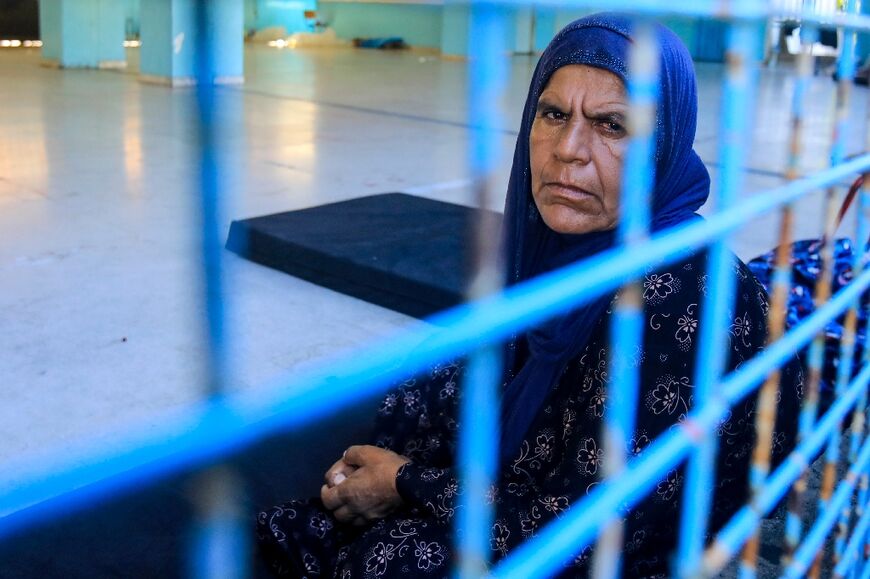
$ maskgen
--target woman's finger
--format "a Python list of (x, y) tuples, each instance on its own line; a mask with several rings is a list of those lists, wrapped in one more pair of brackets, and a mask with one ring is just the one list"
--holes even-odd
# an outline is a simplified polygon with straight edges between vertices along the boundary
[(343, 455), (343, 460), (348, 464), (355, 466), (361, 466), (365, 463), (367, 456), (367, 452), (368, 446), (360, 445), (353, 445), (348, 448)]
[(354, 513), (351, 510), (347, 505), (342, 505), (342, 506), (333, 511), (333, 515), (338, 522), (347, 523), (351, 523), (356, 524), (355, 521), (360, 518)]
[(333, 485), (332, 481), (336, 473), (340, 471), (341, 465), (344, 464), (343, 460), (339, 459), (325, 472), (324, 477), (324, 482), (329, 486)]
[(351, 474), (357, 469), (355, 467), (349, 464), (342, 459), (340, 459), (329, 468), (323, 477), (328, 487), (332, 487), (346, 479)]
[(325, 484), (321, 488), (321, 501), (328, 510), (333, 511), (344, 505), (344, 501), (338, 493), (338, 487), (330, 487)]

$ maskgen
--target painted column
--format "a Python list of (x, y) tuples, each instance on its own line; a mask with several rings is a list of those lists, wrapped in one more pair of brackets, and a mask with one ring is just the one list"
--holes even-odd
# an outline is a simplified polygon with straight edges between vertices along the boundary
[[(192, 86), (196, 81), (194, 50), (199, 32), (196, 26), (194, 8), (196, 0), (150, 0), (141, 3), (140, 28), (141, 44), (140, 55), (140, 81), (176, 86)], [(213, 35), (212, 76), (215, 84), (237, 84), (243, 82), (244, 9), (243, 0), (210, 0), (211, 14), (209, 33)]]
[[(870, 54), (870, 35), (866, 32), (859, 32), (858, 35), (856, 47), (856, 56), (858, 67), (864, 64)], [(870, 15), (870, 0), (865, 0), (860, 3), (860, 12), (864, 15)]]
[(41, 38), (43, 45), (42, 55), (45, 65), (63, 68), (122, 68), (126, 66), (126, 58), (123, 43), (125, 36), (125, 12), (124, 5), (116, 0), (40, 0), (39, 7)]

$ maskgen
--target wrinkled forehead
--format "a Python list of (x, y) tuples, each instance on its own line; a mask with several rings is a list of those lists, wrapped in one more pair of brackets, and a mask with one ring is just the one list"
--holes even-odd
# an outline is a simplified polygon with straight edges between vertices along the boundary
[(620, 78), (608, 70), (583, 64), (568, 64), (557, 69), (552, 75), (539, 96), (539, 105), (544, 102), (566, 106), (573, 102), (585, 102), (590, 104), (627, 106), (628, 99), (626, 86)]

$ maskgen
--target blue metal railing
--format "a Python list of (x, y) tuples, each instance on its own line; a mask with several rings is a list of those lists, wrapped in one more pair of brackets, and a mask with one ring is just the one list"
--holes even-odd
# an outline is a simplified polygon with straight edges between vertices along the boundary
[[(618, 575), (622, 533), (615, 517), (620, 508), (637, 504), (667, 472), (688, 459), (687, 484), (675, 573), (683, 577), (714, 575), (752, 539), (762, 519), (787, 494), (818, 453), (827, 445), (829, 477), (836, 473), (841, 424), (854, 409), (847, 476), (837, 485), (829, 478), (829, 492), (805, 536), (797, 536), (784, 573), (795, 578), (812, 569), (831, 530), (839, 523), (835, 559), (837, 576), (869, 576), (870, 568), (866, 560), (870, 450), (865, 417), (870, 370), (865, 353), (860, 373), (850, 373), (854, 335), (844, 335), (835, 403), (818, 419), (811, 401), (805, 408), (798, 447), (772, 473), (762, 458), (752, 464), (752, 500), (723, 527), (705, 552), (703, 539), (707, 526), (716, 428), (732, 406), (750, 394), (798, 349), (816, 340), (827, 324), (846, 312), (855, 317), (860, 297), (870, 286), (870, 274), (858, 252), (853, 280), (751, 361), (724, 377), (720, 341), (726, 327), (724, 307), (734, 293), (724, 253), (729, 234), (751, 219), (782, 207), (784, 217), (798, 199), (823, 187), (835, 199), (835, 185), (853, 174), (870, 172), (870, 153), (844, 160), (845, 127), (843, 114), (838, 115), (830, 169), (798, 179), (795, 164), (790, 165), (793, 181), (737, 204), (753, 91), (753, 21), (780, 13), (774, 5), (746, 0), (673, 3), (638, 0), (622, 3), (643, 17), (659, 13), (732, 18), (721, 130), (722, 171), (716, 213), (705, 222), (691, 223), (647, 238), (647, 210), (628, 212), (620, 227), (621, 247), (488, 296), (497, 269), (479, 263), (480, 284), (476, 300), (433, 317), (433, 326), (403, 331), (389, 339), (333, 359), (319, 369), (277, 381), (266, 390), (234, 396), (223, 391), (230, 352), (223, 338), (223, 294), (220, 278), (221, 246), (218, 233), (220, 192), (215, 153), (212, 80), (207, 57), (200, 62), (198, 88), (205, 300), (210, 348), (207, 397), (197, 405), (167, 414), (158, 432), (151, 427), (122, 433), (122, 451), (89, 445), (7, 465), (3, 470), (18, 483), (0, 494), (0, 539), (60, 513), (84, 508), (100, 499), (184, 469), (204, 469), (272, 434), (296, 428), (343, 409), (434, 363), (474, 352), (464, 397), (477, 410), (488, 408), (485, 420), (465, 420), (460, 453), (461, 473), (468, 485), (463, 500), (476, 509), (463, 509), (459, 573), (465, 576), (536, 577), (554, 573), (577, 552), (600, 538), (596, 567), (600, 577)], [(707, 244), (711, 247), (710, 291), (704, 319), (695, 406), (684, 421), (657, 438), (639, 455), (628, 460), (623, 449), (631, 435), (639, 385), (633, 370), (613, 365), (613, 375), (620, 377), (618, 410), (606, 416), (607, 452), (616, 459), (605, 480), (560, 517), (492, 567), (487, 567), (489, 522), (492, 518), (483, 495), (494, 476), (495, 386), (499, 372), (498, 343), (527, 328), (606, 293), (637, 291), (633, 283), (650, 266), (674, 263)], [(238, 500), (231, 472), (205, 469), (201, 485), (201, 523), (193, 551), (202, 575), (241, 574), (244, 548), (232, 503)], [(623, 189), (627, 207), (644, 208), (652, 180), (651, 131), (638, 130), (630, 143)], [(641, 122), (655, 104), (654, 74), (641, 18), (629, 85), (633, 122)], [(811, 23), (848, 25), (840, 67), (839, 111), (845, 111), (854, 68), (852, 30), (870, 31), (870, 18), (856, 15), (820, 15), (805, 10), (792, 15)], [(499, 79), (491, 62), (498, 58), (497, 31), (472, 64), (472, 111), (482, 111)], [(614, 317), (615, 359), (628, 360), (640, 337), (639, 300), (628, 299)], [(472, 169), (485, 197), (493, 153), (485, 129), (474, 133)], [(499, 29), (497, 3), (474, 6), (472, 23), (478, 39)], [(870, 230), (866, 217), (870, 203), (870, 183), (861, 192), (857, 240), (862, 243)], [(742, 576), (754, 576), (754, 554), (744, 551)], [(208, 28), (208, 1), (197, 3), (202, 31)], [(613, 2), (591, 0), (570, 6), (608, 9)], [(200, 54), (209, 54), (209, 35), (201, 35)], [(796, 117), (802, 104), (795, 98)]]

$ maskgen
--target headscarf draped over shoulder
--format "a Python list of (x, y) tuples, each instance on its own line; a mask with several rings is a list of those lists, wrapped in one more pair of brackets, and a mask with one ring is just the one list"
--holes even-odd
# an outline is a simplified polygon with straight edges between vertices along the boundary
[[(529, 138), (540, 95), (557, 69), (566, 65), (581, 64), (606, 70), (616, 75), (627, 85), (629, 52), (632, 41), (632, 21), (624, 16), (604, 12), (573, 21), (556, 35), (539, 60), (529, 90), (515, 151), (506, 200), (504, 241), (507, 270), (506, 284), (511, 285), (591, 256), (614, 245), (616, 232), (608, 231), (577, 235), (557, 234), (544, 224), (535, 206), (531, 192)], [(710, 182), (707, 170), (693, 149), (697, 116), (697, 88), (692, 60), (685, 46), (673, 32), (661, 25), (653, 25), (660, 49), (659, 95), (655, 133), (655, 177), (651, 200), (651, 229), (656, 231), (697, 218), (696, 212), (708, 198)], [(612, 297), (608, 295), (537, 327), (507, 345), (505, 359), (506, 376), (503, 397), (501, 455), (504, 461), (511, 459), (568, 363), (583, 351)]]

